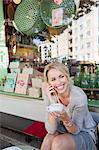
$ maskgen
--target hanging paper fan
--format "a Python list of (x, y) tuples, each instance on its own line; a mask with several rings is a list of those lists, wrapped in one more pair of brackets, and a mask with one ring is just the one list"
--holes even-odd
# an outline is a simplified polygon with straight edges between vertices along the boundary
[(76, 6), (75, 5), (74, 0), (43, 0), (41, 1), (40, 10), (41, 16), (44, 22), (47, 26), (55, 28), (59, 28), (63, 26), (68, 24), (71, 20), (72, 19), (72, 15), (75, 14), (76, 10)]
[(25, 0), (21, 2), (17, 7), (15, 15), (14, 21), (19, 30), (20, 31), (28, 35), (29, 35), (35, 34), (43, 30), (45, 26), (44, 22), (42, 20), (39, 12), (40, 4), (38, 1), (32, 0)]

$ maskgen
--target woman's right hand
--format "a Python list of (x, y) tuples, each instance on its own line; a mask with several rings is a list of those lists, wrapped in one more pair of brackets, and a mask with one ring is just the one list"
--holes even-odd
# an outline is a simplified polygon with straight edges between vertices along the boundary
[(53, 86), (52, 86), (48, 84), (46, 86), (46, 93), (50, 101), (55, 102), (53, 103), (57, 103), (58, 99), (57, 93)]

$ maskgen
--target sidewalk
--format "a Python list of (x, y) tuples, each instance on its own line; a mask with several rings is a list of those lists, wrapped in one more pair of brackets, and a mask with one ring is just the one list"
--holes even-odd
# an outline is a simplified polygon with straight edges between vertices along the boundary
[(22, 135), (18, 133), (16, 133), (12, 131), (7, 129), (2, 129), (1, 127), (0, 138), (0, 150), (4, 149), (5, 148), (13, 146), (17, 146), (18, 147), (23, 149), (21, 150), (39, 150), (41, 142), (41, 141), (38, 140), (34, 138), (34, 139), (29, 142), (26, 142), (26, 136)]

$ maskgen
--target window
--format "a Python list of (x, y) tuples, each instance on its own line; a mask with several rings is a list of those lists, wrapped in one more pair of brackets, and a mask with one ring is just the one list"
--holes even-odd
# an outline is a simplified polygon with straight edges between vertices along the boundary
[(91, 47), (91, 43), (89, 42), (86, 43), (87, 48)]
[(87, 57), (89, 60), (90, 56), (90, 53), (87, 53)]
[(77, 28), (75, 28), (75, 33), (77, 33)]
[(83, 43), (81, 46), (81, 49), (85, 48), (84, 47)]
[(83, 38), (83, 34), (80, 35), (80, 40), (84, 39)]
[(87, 31), (87, 33), (86, 33), (89, 37), (91, 35), (91, 31)]
[(75, 37), (75, 42), (79, 41), (78, 40), (78, 37)]
[(81, 23), (80, 28), (81, 31), (83, 29), (83, 25)]
[(76, 45), (75, 50), (76, 52), (78, 48), (78, 47)]
[(86, 27), (89, 27), (91, 23), (91, 20), (89, 18), (86, 22)]

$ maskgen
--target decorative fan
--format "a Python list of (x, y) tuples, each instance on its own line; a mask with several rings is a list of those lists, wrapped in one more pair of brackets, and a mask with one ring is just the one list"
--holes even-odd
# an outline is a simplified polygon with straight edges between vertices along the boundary
[(71, 20), (72, 19), (72, 15), (75, 14), (76, 10), (76, 6), (74, 2), (74, 0), (62, 0), (58, 2), (54, 0), (42, 0), (41, 2), (40, 9), (40, 13), (42, 18), (44, 22), (47, 26), (55, 28), (59, 28), (63, 26), (68, 24)]
[(19, 30), (20, 31), (28, 35), (36, 34), (44, 29), (45, 25), (41, 18), (39, 11), (40, 9), (40, 3), (38, 1), (32, 0), (25, 0), (23, 1), (18, 5), (16, 10), (15, 15), (14, 21), (16, 25)]

